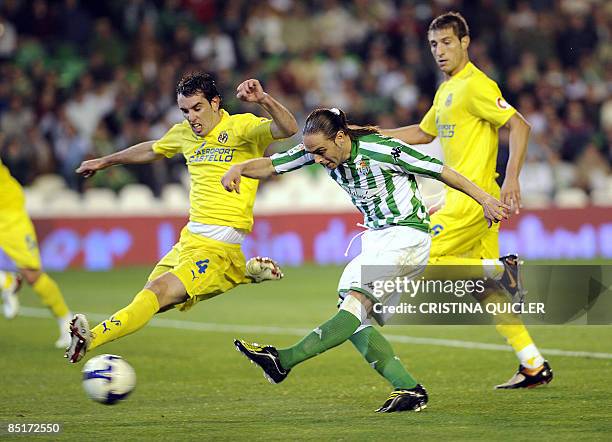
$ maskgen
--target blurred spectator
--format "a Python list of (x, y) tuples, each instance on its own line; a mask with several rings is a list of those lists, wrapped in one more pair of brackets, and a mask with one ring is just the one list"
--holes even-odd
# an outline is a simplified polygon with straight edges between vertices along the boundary
[(606, 159), (594, 143), (588, 143), (576, 161), (576, 178), (575, 185), (589, 191), (600, 189), (605, 189), (607, 185), (607, 177), (610, 171), (610, 168)]
[(584, 108), (581, 102), (574, 101), (567, 104), (565, 122), (567, 129), (566, 135), (562, 149), (562, 156), (564, 160), (573, 161), (578, 155), (582, 153), (583, 149), (592, 138), (594, 134), (592, 125), (585, 117)]
[(79, 0), (64, 0), (64, 4), (59, 13), (60, 21), (61, 38), (78, 48), (85, 48), (85, 44), (88, 40), (90, 36), (90, 31), (92, 27), (92, 22), (91, 15), (88, 10), (81, 6)]
[(31, 153), (31, 158), (29, 166), (30, 172), (28, 183), (29, 184), (36, 174), (42, 174), (53, 173), (55, 169), (54, 155), (52, 150), (51, 145), (38, 126), (34, 125), (28, 131), (23, 143)]
[(15, 94), (10, 99), (9, 109), (1, 115), (0, 122), (0, 130), (8, 137), (16, 137), (25, 136), (26, 131), (32, 126), (34, 119), (34, 115), (32, 109), (24, 104), (24, 99), (20, 96)]
[[(115, 191), (118, 191), (127, 184), (133, 183), (135, 180), (130, 172), (123, 166), (116, 166), (107, 169), (104, 173), (95, 174), (87, 183), (94, 187), (100, 187), (109, 188)], [(94, 134), (92, 144), (92, 156), (97, 157), (108, 155), (116, 151), (111, 135), (106, 125), (103, 121), (98, 126)]]
[(140, 34), (143, 24), (149, 26), (158, 21), (158, 12), (154, 2), (150, 0), (129, 0), (125, 6), (122, 13), (123, 19), (123, 29), (130, 35)]
[(83, 76), (73, 98), (66, 105), (66, 116), (83, 137), (87, 139), (91, 138), (100, 120), (114, 108), (115, 88), (111, 85), (96, 83), (95, 84), (90, 74)]
[(23, 30), (24, 34), (33, 36), (43, 41), (47, 39), (52, 38), (57, 34), (58, 26), (57, 18), (54, 10), (51, 9), (50, 6), (46, 0), (34, 0), (31, 5), (31, 9), (29, 19), (25, 22), (27, 25)]
[(55, 151), (55, 155), (60, 165), (59, 172), (64, 178), (69, 188), (79, 191), (82, 191), (82, 180), (74, 171), (86, 157), (90, 152), (91, 146), (89, 140), (80, 134), (64, 113), (60, 113), (59, 123), (54, 142)]
[(31, 152), (26, 145), (23, 144), (17, 136), (10, 136), (5, 138), (0, 138), (1, 153), (0, 157), (3, 164), (7, 166), (16, 180), (23, 185), (25, 185), (29, 183), (34, 171), (30, 166)]
[(584, 14), (578, 13), (572, 13), (564, 23), (566, 25), (558, 37), (558, 49), (560, 57), (565, 66), (575, 66), (583, 54), (588, 54), (593, 51), (597, 43), (597, 35), (592, 25)]
[(213, 70), (218, 70), (233, 69), (236, 64), (236, 56), (233, 43), (230, 36), (221, 32), (220, 27), (216, 24), (212, 24), (207, 30), (207, 32), (202, 34), (195, 39), (193, 46), (193, 56), (195, 60), (201, 62)]
[(16, 49), (17, 45), (17, 34), (14, 26), (0, 14), (0, 58), (3, 59), (7, 58), (13, 55)]
[(90, 41), (90, 53), (94, 53), (98, 52), (102, 55), (105, 62), (113, 66), (117, 66), (123, 63), (126, 51), (124, 42), (119, 38), (119, 34), (113, 29), (111, 22), (109, 18), (104, 17), (96, 20), (94, 28), (94, 34)]

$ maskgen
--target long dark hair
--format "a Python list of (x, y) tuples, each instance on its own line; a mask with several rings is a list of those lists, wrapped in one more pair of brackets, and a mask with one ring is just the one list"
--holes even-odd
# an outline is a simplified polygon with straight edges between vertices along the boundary
[(329, 139), (334, 139), (338, 131), (342, 131), (346, 134), (353, 140), (359, 137), (372, 134), (379, 133), (378, 127), (372, 126), (357, 126), (353, 125), (349, 128), (347, 121), (346, 114), (341, 110), (336, 108), (326, 109), (317, 109), (311, 112), (307, 118), (303, 131), (303, 135), (321, 133)]

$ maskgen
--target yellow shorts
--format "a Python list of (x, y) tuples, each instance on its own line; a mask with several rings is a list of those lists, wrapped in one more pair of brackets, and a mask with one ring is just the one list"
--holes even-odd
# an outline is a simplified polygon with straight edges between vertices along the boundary
[(435, 257), (446, 256), (453, 256), (465, 258), (488, 258), (495, 259), (499, 257), (499, 246), (498, 241), (499, 223), (495, 224), (489, 228), (483, 214), (482, 207), (477, 203), (468, 197), (464, 197), (453, 192), (447, 192), (447, 200), (444, 206), (431, 216), (432, 244), (430, 255), (430, 261), (435, 261)]
[(36, 234), (32, 223), (26, 211), (24, 210), (11, 210), (3, 211), (0, 216), (0, 247), (9, 257), (19, 269), (26, 269), (37, 270), (41, 269), (41, 263)]
[(245, 275), (245, 259), (240, 246), (222, 242), (191, 233), (185, 226), (181, 232), (179, 242), (159, 262), (153, 270), (148, 279), (150, 281), (169, 271), (181, 280), (186, 289), (189, 298), (186, 302), (174, 306), (182, 311), (188, 310), (199, 301), (208, 299), (230, 290), (238, 285), (251, 282)]

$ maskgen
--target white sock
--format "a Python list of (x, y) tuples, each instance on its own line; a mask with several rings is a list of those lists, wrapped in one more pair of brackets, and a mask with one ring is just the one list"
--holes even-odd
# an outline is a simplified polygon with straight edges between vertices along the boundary
[(535, 345), (536, 344), (531, 344), (516, 353), (518, 358), (523, 366), (530, 369), (534, 369), (539, 367), (545, 362), (543, 357)]
[(502, 262), (498, 259), (483, 259), (482, 263), (484, 270), (485, 276), (496, 280), (500, 280), (504, 272), (504, 266)]
[(58, 324), (60, 328), (60, 332), (63, 333), (68, 331), (67, 327), (69, 323), (72, 319), (74, 315), (73, 314), (70, 310), (67, 314), (62, 317), (60, 317), (56, 318)]

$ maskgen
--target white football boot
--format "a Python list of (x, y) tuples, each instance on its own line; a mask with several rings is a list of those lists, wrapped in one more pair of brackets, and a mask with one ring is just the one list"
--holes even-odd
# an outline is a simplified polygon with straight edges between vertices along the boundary
[(71, 341), (64, 355), (71, 363), (75, 363), (81, 360), (85, 355), (91, 341), (91, 334), (88, 322), (84, 314), (76, 314), (70, 323), (70, 335)]
[(19, 309), (19, 299), (17, 293), (21, 286), (22, 278), (20, 274), (9, 272), (0, 271), (0, 285), (2, 297), (4, 316), (8, 319), (12, 319), (17, 316)]
[(282, 279), (284, 275), (281, 270), (280, 265), (270, 258), (257, 256), (249, 259), (246, 264), (246, 276), (247, 276), (257, 283), (268, 280), (278, 280)]

